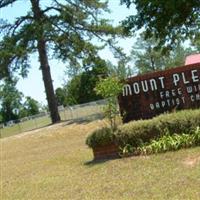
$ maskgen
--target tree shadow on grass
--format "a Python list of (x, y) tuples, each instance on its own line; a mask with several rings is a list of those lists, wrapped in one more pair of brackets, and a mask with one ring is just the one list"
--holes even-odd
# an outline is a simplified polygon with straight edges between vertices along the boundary
[(96, 114), (88, 116), (75, 119), (66, 120), (62, 121), (67, 123), (63, 124), (63, 126), (65, 126), (73, 124), (86, 124), (96, 120), (100, 120), (104, 118), (105, 117), (101, 114)]
[(114, 157), (107, 158), (101, 159), (96, 159), (89, 161), (85, 162), (84, 165), (86, 166), (93, 167), (93, 166), (102, 164), (115, 160), (121, 159), (120, 155), (119, 157), (117, 156)]
[(74, 124), (85, 124), (89, 123), (89, 121), (83, 120), (69, 120), (67, 121), (62, 121), (65, 123), (62, 124), (62, 128), (63, 127)]

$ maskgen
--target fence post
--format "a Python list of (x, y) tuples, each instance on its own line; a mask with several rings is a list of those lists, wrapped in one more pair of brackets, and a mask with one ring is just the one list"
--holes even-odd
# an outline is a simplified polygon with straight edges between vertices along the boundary
[(73, 120), (74, 119), (73, 114), (73, 109), (70, 105), (69, 108), (71, 115), (71, 120)]
[(66, 115), (66, 111), (64, 107), (64, 121), (68, 120), (67, 119)]
[(18, 129), (19, 132), (17, 133), (21, 133), (22, 131), (20, 124), (21, 123), (17, 123)]
[(34, 117), (34, 119), (35, 129), (39, 128), (38, 127), (36, 118), (37, 119), (38, 118)]

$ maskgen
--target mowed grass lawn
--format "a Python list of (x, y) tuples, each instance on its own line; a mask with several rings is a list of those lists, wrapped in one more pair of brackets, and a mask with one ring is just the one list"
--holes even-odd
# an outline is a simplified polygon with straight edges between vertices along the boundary
[(8, 200), (82, 200), (86, 199), (91, 200), (126, 200), (130, 199), (136, 200), (153, 199), (157, 200), (161, 199), (200, 200), (200, 147), (144, 157), (132, 157), (123, 159), (119, 159), (98, 163), (89, 162), (93, 159), (92, 150), (85, 145), (85, 139), (89, 132), (104, 125), (104, 121), (95, 121), (95, 122), (76, 124), (69, 124), (63, 123), (37, 130), (6, 138), (0, 140), (1, 146), (1, 200)]

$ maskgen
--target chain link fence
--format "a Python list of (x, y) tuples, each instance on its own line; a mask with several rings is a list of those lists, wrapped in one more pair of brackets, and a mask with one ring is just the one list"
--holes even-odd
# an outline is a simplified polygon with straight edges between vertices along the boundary
[[(61, 106), (58, 107), (60, 115), (62, 121), (70, 121), (74, 122), (78, 121), (87, 120), (93, 121), (91, 120), (99, 119), (103, 117), (103, 108), (106, 104), (107, 100), (98, 100), (100, 101), (96, 101), (78, 105), (65, 107)], [(47, 126), (51, 124), (51, 121), (50, 114), (46, 112), (45, 112), (32, 116), (31, 116), (20, 119), (14, 121), (14, 120), (8, 122), (4, 124), (0, 124), (0, 137), (2, 138), (28, 131), (36, 129)]]

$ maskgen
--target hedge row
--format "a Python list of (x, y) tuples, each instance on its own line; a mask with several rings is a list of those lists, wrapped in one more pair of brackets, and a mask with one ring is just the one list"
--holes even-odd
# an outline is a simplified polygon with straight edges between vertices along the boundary
[(120, 146), (124, 146), (128, 144), (132, 145), (133, 147), (137, 147), (144, 143), (149, 143), (153, 139), (157, 139), (167, 134), (171, 135), (176, 133), (177, 134), (181, 134), (183, 133), (190, 134), (192, 130), (196, 130), (196, 127), (200, 126), (200, 109), (194, 110), (185, 110), (172, 113), (168, 114), (163, 114), (159, 116), (152, 119), (146, 120), (133, 121), (123, 125), (119, 127), (117, 131), (113, 133), (110, 129), (106, 128), (100, 129), (96, 131), (89, 135), (85, 143), (90, 147), (94, 148), (95, 147), (100, 146), (111, 143), (115, 143)]
[(200, 109), (196, 110), (186, 110), (172, 113), (168, 114), (163, 114), (159, 116), (149, 120), (142, 120), (128, 123), (121, 126), (115, 134), (117, 143), (121, 145), (129, 144), (135, 147), (139, 146), (142, 143), (146, 143), (150, 142), (150, 140), (159, 138), (167, 134), (171, 135), (175, 133), (178, 134), (187, 133), (185, 134), (190, 134), (192, 130), (196, 129), (196, 127), (200, 125)]
[(113, 143), (115, 142), (115, 136), (112, 132), (110, 128), (106, 127), (101, 128), (103, 129), (98, 129), (93, 132), (87, 137), (86, 142), (87, 145), (92, 148), (101, 146)]

